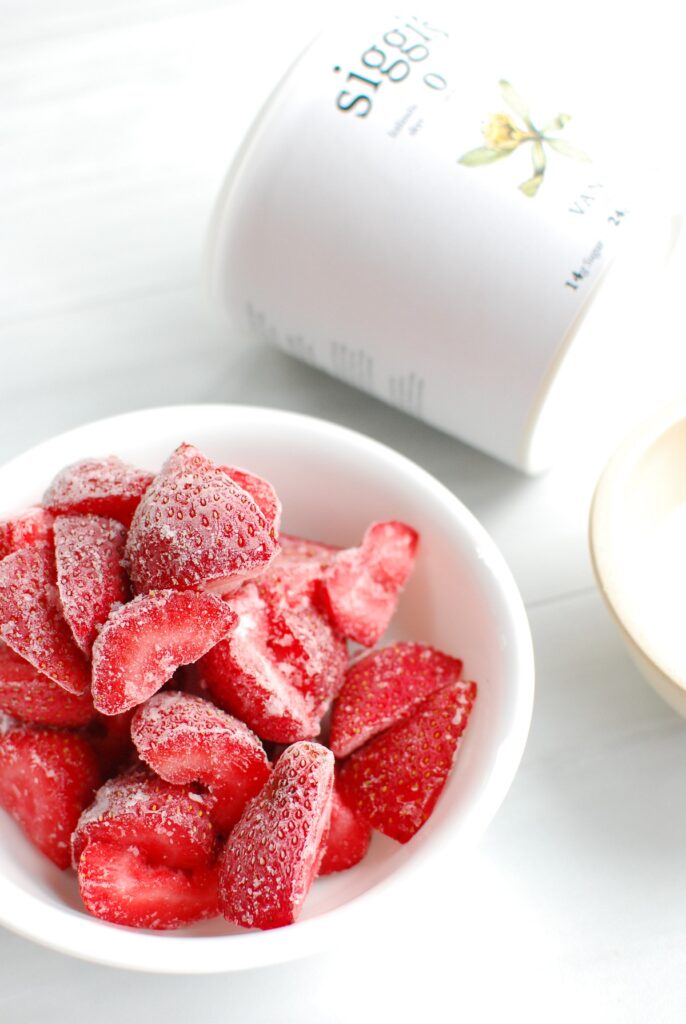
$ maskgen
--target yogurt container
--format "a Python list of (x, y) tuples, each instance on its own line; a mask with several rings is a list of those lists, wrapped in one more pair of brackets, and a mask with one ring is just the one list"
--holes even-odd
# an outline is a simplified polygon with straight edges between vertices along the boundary
[(616, 188), (595, 158), (598, 142), (525, 67), (496, 54), (486, 60), (473, 41), (429, 15), (371, 11), (331, 26), (315, 39), (287, 73), (255, 121), (234, 162), (217, 204), (210, 234), (209, 269), (212, 293), (237, 329), (246, 330), (297, 357), (529, 473), (547, 468), (584, 395), (578, 388), (608, 336), (630, 317), (637, 290), (630, 276), (615, 269), (603, 320), (599, 298), (613, 264), (629, 261), (636, 245), (645, 245), (645, 227), (621, 188)]

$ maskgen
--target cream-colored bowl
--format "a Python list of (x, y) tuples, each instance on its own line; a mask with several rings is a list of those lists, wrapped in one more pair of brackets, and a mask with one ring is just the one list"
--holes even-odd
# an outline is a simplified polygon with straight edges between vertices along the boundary
[[(416, 464), (369, 438), (318, 419), (275, 410), (224, 406), (189, 406), (144, 411), (97, 422), (66, 433), (35, 448), (0, 469), (0, 517), (39, 499), (52, 476), (64, 465), (83, 457), (113, 454), (152, 470), (184, 439), (194, 443), (216, 460), (245, 466), (273, 482), (283, 502), (283, 529), (342, 546), (357, 543), (369, 521), (392, 518), (403, 519), (420, 530), (421, 542), (415, 574), (401, 600), (394, 628), (397, 637), (428, 642), (462, 657), (469, 677), (477, 680), (481, 690), (454, 771), (429, 822), (405, 847), (377, 834), (364, 861), (354, 869), (315, 882), (300, 920), (293, 926), (265, 932), (247, 932), (220, 920), (165, 934), (110, 925), (85, 914), (72, 872), (61, 872), (30, 846), (12, 820), (0, 810), (0, 921), (21, 934), (70, 954), (112, 965), (157, 972), (206, 973), (246, 969), (282, 962), (355, 937), (379, 926), (385, 897), (402, 906), (431, 873), (444, 872), (446, 887), (456, 875), (456, 859), (486, 827), (507, 792), (521, 758), (531, 716), (533, 692), (533, 656), (528, 623), (519, 593), (503, 558), (480, 525), (455, 496)], [(408, 917), (408, 934), (417, 927)]]
[(686, 717), (686, 399), (656, 415), (636, 429), (616, 451), (600, 477), (591, 507), (589, 539), (592, 561), (599, 587), (634, 661), (645, 678), (675, 710)]

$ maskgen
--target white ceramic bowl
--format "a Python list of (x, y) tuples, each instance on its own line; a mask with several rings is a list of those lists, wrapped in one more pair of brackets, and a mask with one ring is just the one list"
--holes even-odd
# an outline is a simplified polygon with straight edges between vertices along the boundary
[(686, 575), (686, 400), (664, 409), (636, 428), (617, 450), (600, 477), (591, 509), (589, 538), (592, 560), (597, 582), (631, 656), (647, 681), (677, 711), (686, 717), (686, 602), (684, 598), (684, 579)]
[(420, 530), (421, 546), (415, 573), (400, 603), (393, 635), (431, 643), (464, 659), (466, 674), (480, 683), (479, 697), (453, 773), (430, 821), (405, 847), (376, 834), (368, 856), (356, 869), (316, 881), (297, 924), (267, 932), (246, 932), (219, 921), (172, 933), (153, 933), (110, 925), (88, 916), (81, 907), (73, 872), (62, 873), (29, 846), (14, 823), (0, 811), (0, 922), (23, 935), (60, 951), (98, 962), (148, 971), (197, 974), (245, 969), (286, 961), (322, 948), (359, 928), (369, 931), (383, 902), (378, 897), (414, 885), (429, 868), (432, 854), (448, 850), (453, 858), (482, 832), (504, 798), (518, 766), (526, 740), (532, 708), (534, 672), (530, 632), (522, 601), (504, 560), (481, 526), (453, 494), (411, 461), (364, 436), (317, 419), (275, 410), (232, 406), (189, 406), (148, 410), (104, 420), (70, 431), (30, 450), (0, 469), (0, 517), (39, 499), (49, 480), (62, 466), (80, 458), (113, 454), (155, 470), (178, 443), (190, 440), (216, 460), (245, 466), (272, 481), (283, 500), (283, 529), (339, 545), (355, 544), (370, 521), (397, 517)]

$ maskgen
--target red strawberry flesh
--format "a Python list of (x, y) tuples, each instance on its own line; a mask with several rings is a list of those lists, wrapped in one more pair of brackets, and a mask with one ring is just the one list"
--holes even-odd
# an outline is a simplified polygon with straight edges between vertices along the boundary
[(230, 834), (220, 860), (220, 903), (222, 912), (227, 919), (242, 926), (269, 929), (292, 923), (298, 916), (320, 865), (330, 818), (334, 760), (330, 751), (318, 744), (304, 741), (290, 746), (279, 759), (270, 778), (260, 793), (249, 802), (241, 818)]
[(139, 592), (168, 588), (210, 590), (221, 593), (233, 591), (244, 579), (256, 576), (266, 569), (278, 551), (276, 532), (252, 496), (192, 445), (183, 444), (173, 453), (151, 485), (136, 512), (128, 538), (127, 553), (132, 581)]
[(99, 782), (99, 770), (94, 753), (85, 739), (63, 730), (41, 729), (15, 725), (0, 734), (0, 805), (12, 816), (35, 846), (62, 870), (70, 864), (70, 836), (84, 807), (91, 801), (93, 793)]
[(403, 844), (411, 839), (429, 818), (443, 789), (455, 759), (459, 740), (466, 726), (476, 695), (476, 684), (459, 681), (443, 687), (414, 709), (413, 713), (373, 739), (349, 756), (341, 768), (339, 779), (342, 794), (355, 810), (375, 828)]
[(64, 616), (80, 649), (89, 657), (94, 642), (113, 605), (126, 601), (128, 594), (128, 581), (122, 564), (126, 537), (125, 527), (116, 520), (97, 516), (65, 516), (56, 519), (54, 531), (58, 589)]
[(159, 930), (173, 929), (218, 915), (216, 865), (191, 871), (185, 871), (152, 864), (145, 860), (139, 851), (101, 842), (89, 844), (80, 860), (78, 870), (80, 893), (87, 910), (94, 916), (115, 924)]
[(340, 552), (326, 573), (322, 590), (323, 601), (336, 628), (345, 636), (367, 647), (372, 647), (377, 643), (388, 626), (396, 608), (399, 596), (413, 568), (419, 536), (414, 529), (400, 522), (390, 521), (371, 524), (365, 533), (361, 547)]
[(242, 722), (223, 711), (207, 700), (176, 691), (157, 693), (137, 710), (131, 728), (132, 737), (140, 756), (158, 775), (172, 783), (198, 782), (208, 787), (217, 800), (212, 812), (213, 821), (222, 832), (227, 833), (240, 816), (248, 800), (259, 792), (269, 776), (271, 770), (264, 748), (255, 734)]
[(16, 516), (0, 521), (0, 560), (12, 553), (24, 547), (43, 541), (51, 541), (54, 518), (49, 512), (40, 507), (31, 507)]
[(191, 787), (173, 785), (142, 769), (136, 769), (108, 781), (99, 789), (92, 804), (81, 813), (72, 838), (72, 863), (77, 865), (86, 847), (92, 842), (104, 842), (125, 847), (136, 847), (150, 862), (174, 868), (192, 868), (209, 865), (214, 855), (215, 833), (209, 816), (214, 800), (205, 794), (195, 793)]
[(337, 758), (343, 758), (401, 718), (406, 717), (412, 709), (436, 690), (461, 678), (462, 662), (426, 645), (414, 643), (399, 643), (372, 652), (351, 665), (334, 707), (331, 724), (330, 746)]
[(179, 666), (195, 662), (223, 638), (234, 626), (237, 618), (225, 602), (210, 594), (169, 590), (139, 596), (127, 604), (114, 609), (98, 636), (93, 648), (93, 669), (92, 692), (96, 709), (104, 714), (119, 714), (143, 702), (169, 680)]
[(342, 796), (338, 786), (334, 783), (329, 831), (323, 856), (319, 871), (320, 876), (349, 869), (361, 861), (367, 852), (371, 837), (371, 828), (367, 822), (358, 816)]
[(89, 694), (78, 696), (70, 693), (35, 668), (0, 641), (0, 711), (28, 723), (47, 726), (74, 727), (86, 725), (95, 717), (96, 712)]
[(103, 458), (82, 460), (64, 468), (54, 479), (43, 496), (43, 506), (55, 515), (79, 515), (92, 514), (115, 519), (128, 527), (138, 503), (153, 479), (153, 475), (124, 462), (115, 455)]
[(70, 630), (63, 617), (58, 593), (55, 559), (52, 543), (42, 542), (13, 553), (0, 562), (0, 637), (12, 650), (65, 689), (74, 694), (85, 694), (90, 687), (90, 675), (86, 661), (74, 641)]

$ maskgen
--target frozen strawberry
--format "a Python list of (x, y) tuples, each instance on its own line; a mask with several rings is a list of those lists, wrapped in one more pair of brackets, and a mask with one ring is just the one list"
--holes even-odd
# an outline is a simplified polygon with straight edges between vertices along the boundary
[(133, 927), (164, 930), (176, 928), (218, 915), (217, 886), (218, 869), (216, 865), (191, 871), (187, 871), (150, 864), (137, 849), (128, 849), (102, 842), (89, 844), (78, 865), (78, 873), (80, 893), (87, 910), (94, 916), (112, 923)]
[(281, 503), (274, 489), (270, 483), (262, 478), (238, 468), (226, 466), (221, 466), (222, 471), (226, 473), (238, 486), (251, 495), (273, 529), (278, 533), (280, 524), (282, 508)]
[(319, 730), (319, 722), (344, 672), (347, 657), (344, 642), (335, 635), (326, 622), (314, 612), (296, 615), (274, 605), (255, 583), (249, 583), (225, 602), (238, 614), (238, 626), (226, 641), (216, 646), (202, 661), (200, 667), (213, 699), (222, 707), (242, 720), (263, 739), (284, 743), (314, 736)]
[(298, 916), (321, 862), (330, 816), (334, 761), (331, 751), (316, 743), (300, 742), (289, 747), (279, 759), (269, 779), (260, 793), (249, 802), (241, 818), (230, 834), (220, 860), (220, 905), (225, 918), (239, 925), (267, 929), (292, 923)]
[(89, 694), (78, 696), (70, 693), (37, 670), (0, 641), (0, 711), (28, 723), (47, 726), (76, 727), (85, 725), (93, 719), (96, 713)]
[(337, 629), (345, 636), (367, 647), (374, 646), (387, 628), (397, 605), (398, 598), (413, 568), (418, 540), (417, 532), (403, 523), (391, 521), (372, 524), (365, 533), (361, 547), (340, 552), (326, 573), (322, 590), (323, 601)]
[(211, 594), (167, 590), (139, 596), (130, 602), (114, 609), (99, 634), (93, 647), (92, 692), (96, 709), (104, 714), (112, 715), (121, 713), (143, 702), (169, 680), (180, 665), (194, 662), (227, 635), (236, 622), (236, 616), (225, 602)]
[(296, 536), (280, 533), (280, 540), (281, 550), (276, 562), (280, 564), (288, 562), (318, 562), (323, 569), (330, 564), (341, 549), (334, 546)]
[(461, 678), (462, 662), (426, 645), (414, 643), (399, 643), (372, 652), (352, 664), (348, 670), (344, 684), (334, 706), (331, 724), (330, 746), (337, 758), (343, 758), (398, 720), (407, 716), (413, 708), (436, 690)]
[(124, 462), (115, 455), (98, 459), (86, 459), (66, 467), (55, 477), (43, 497), (43, 506), (55, 515), (79, 515), (92, 514), (115, 519), (128, 527), (141, 498), (154, 478), (152, 474)]
[(476, 684), (458, 681), (441, 688), (414, 709), (411, 716), (398, 722), (350, 755), (341, 768), (339, 779), (342, 795), (373, 827), (403, 844), (411, 839), (431, 815), (454, 762), (460, 737), (466, 726), (476, 695)]
[(70, 861), (70, 836), (84, 807), (91, 801), (93, 793), (99, 782), (99, 769), (93, 752), (85, 739), (67, 731), (34, 728), (15, 724), (0, 734), (0, 804), (16, 821), (33, 844), (60, 868), (68, 868)]
[(269, 776), (271, 769), (263, 747), (256, 735), (242, 722), (223, 711), (207, 700), (176, 691), (157, 693), (136, 711), (131, 728), (132, 737), (140, 756), (158, 775), (172, 783), (198, 782), (207, 787), (217, 800), (212, 817), (219, 830), (226, 834), (239, 818), (248, 800), (259, 792)]
[(85, 733), (92, 746), (101, 769), (103, 779), (107, 779), (120, 772), (139, 759), (131, 738), (130, 725), (135, 709), (130, 710), (118, 715), (103, 715), (96, 712)]
[(280, 534), (281, 550), (267, 572), (258, 580), (263, 589), (268, 588), (274, 597), (279, 597), (283, 604), (296, 611), (315, 609), (315, 602), (320, 603), (319, 591), (326, 572), (339, 549), (296, 537)]
[(92, 515), (80, 516), (65, 516), (56, 519), (54, 530), (58, 588), (64, 617), (70, 627), (76, 643), (88, 657), (91, 652), (93, 643), (112, 606), (128, 599), (128, 583), (123, 564), (126, 531), (124, 526), (116, 520)]
[(24, 547), (43, 541), (51, 541), (54, 517), (42, 507), (31, 507), (11, 518), (0, 521), (0, 560), (12, 553)]
[(236, 589), (243, 579), (257, 576), (266, 569), (278, 551), (276, 531), (252, 496), (192, 445), (183, 444), (173, 453), (153, 482), (136, 512), (128, 538), (127, 555), (132, 581), (139, 592), (168, 588), (206, 590), (223, 593)]
[(349, 869), (362, 860), (366, 853), (371, 839), (371, 828), (368, 823), (359, 817), (341, 795), (338, 786), (334, 784), (332, 799), (330, 825), (324, 853), (319, 870), (320, 876)]
[(58, 593), (55, 560), (52, 543), (42, 542), (30, 547), (25, 547), (8, 556), (0, 562), (0, 636), (9, 647), (39, 670), (72, 694), (85, 694), (90, 687), (90, 674), (86, 660), (74, 641), (70, 630), (63, 617)]
[(77, 865), (85, 849), (90, 843), (103, 842), (125, 847), (136, 847), (150, 862), (173, 868), (193, 868), (209, 865), (214, 856), (215, 834), (210, 818), (210, 811), (214, 802), (211, 796), (194, 792), (189, 786), (173, 785), (156, 777), (144, 768), (138, 768), (109, 780), (99, 789), (92, 804), (80, 815), (72, 839), (72, 862)]

